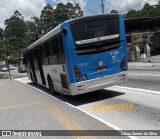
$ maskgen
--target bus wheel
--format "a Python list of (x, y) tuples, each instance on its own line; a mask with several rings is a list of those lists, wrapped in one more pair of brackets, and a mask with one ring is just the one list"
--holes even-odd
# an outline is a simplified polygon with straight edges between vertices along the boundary
[(54, 89), (53, 82), (52, 84), (52, 80), (49, 76), (48, 81), (49, 88), (50, 90), (53, 95), (57, 95), (58, 94)]

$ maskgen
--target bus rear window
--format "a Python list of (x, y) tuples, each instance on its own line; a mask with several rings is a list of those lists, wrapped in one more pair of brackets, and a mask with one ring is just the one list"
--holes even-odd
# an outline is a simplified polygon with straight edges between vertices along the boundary
[(77, 44), (81, 44), (93, 42), (103, 40), (115, 38), (118, 38), (119, 36), (119, 18), (107, 18), (103, 19), (93, 20), (87, 21), (76, 23), (71, 25), (71, 29), (74, 40), (76, 43)]

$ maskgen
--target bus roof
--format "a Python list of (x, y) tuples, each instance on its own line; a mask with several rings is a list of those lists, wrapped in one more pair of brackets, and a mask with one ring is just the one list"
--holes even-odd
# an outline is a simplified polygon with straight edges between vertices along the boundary
[(25, 48), (23, 52), (25, 53), (37, 46), (44, 42), (50, 38), (54, 35), (58, 34), (61, 30), (60, 29), (62, 24), (59, 25), (46, 34), (36, 41), (26, 48)]
[(118, 14), (112, 13), (110, 14), (102, 14), (87, 16), (81, 17), (70, 20), (69, 21), (70, 24), (75, 24), (73, 23), (81, 22), (93, 19), (98, 19), (103, 17), (104, 18), (118, 17), (120, 15)]
[[(53, 29), (42, 37), (26, 48), (25, 48), (23, 52), (26, 53), (30, 50), (39, 45), (43, 42), (44, 42), (53, 36), (57, 34), (61, 31), (61, 27), (64, 22), (63, 23), (62, 23)], [(117, 17), (120, 15), (118, 14), (110, 13), (112, 14), (102, 14), (89, 16), (81, 17), (73, 19), (66, 21), (65, 22), (69, 22), (70, 24), (74, 24), (74, 23), (86, 21), (92, 19), (96, 18), (94, 19), (105, 17), (103, 18)]]

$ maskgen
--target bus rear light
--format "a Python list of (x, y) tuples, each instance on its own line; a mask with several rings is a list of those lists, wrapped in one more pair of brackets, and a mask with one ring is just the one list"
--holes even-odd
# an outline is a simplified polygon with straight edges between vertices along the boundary
[(122, 70), (125, 70), (126, 63), (125, 60), (125, 54), (123, 57), (120, 65)]
[(76, 80), (79, 81), (81, 76), (81, 74), (77, 67), (75, 65), (74, 68), (75, 73), (76, 77)]

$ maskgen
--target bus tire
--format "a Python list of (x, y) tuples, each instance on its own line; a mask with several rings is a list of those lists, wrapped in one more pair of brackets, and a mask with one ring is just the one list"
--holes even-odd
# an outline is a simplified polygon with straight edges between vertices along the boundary
[(51, 77), (49, 75), (48, 80), (49, 89), (53, 95), (57, 95), (58, 94), (55, 90), (53, 85)]

